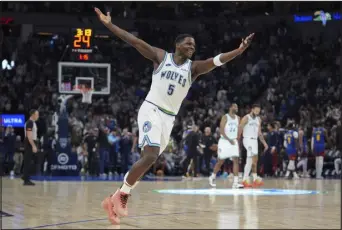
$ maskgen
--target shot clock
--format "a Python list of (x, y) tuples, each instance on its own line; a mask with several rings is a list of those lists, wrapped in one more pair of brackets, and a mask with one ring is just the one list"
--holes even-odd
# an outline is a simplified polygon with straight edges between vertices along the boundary
[(91, 55), (93, 52), (93, 39), (94, 33), (93, 29), (89, 28), (73, 28), (71, 32), (72, 33), (71, 44), (72, 50), (71, 50), (73, 58), (74, 59), (76, 59), (76, 61), (80, 61), (84, 62), (92, 60), (91, 59)]

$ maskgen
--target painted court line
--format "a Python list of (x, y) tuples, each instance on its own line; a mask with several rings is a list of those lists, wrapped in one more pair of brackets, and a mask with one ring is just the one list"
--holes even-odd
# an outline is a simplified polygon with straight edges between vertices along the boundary
[[(91, 219), (75, 221), (66, 222), (51, 224), (43, 225), (27, 228), (26, 229), (26, 230), (31, 229), (37, 229), (50, 227), (57, 226), (72, 224), (78, 223), (91, 222), (108, 220), (108, 218), (99, 218), (95, 219)], [(211, 212), (209, 211), (192, 211), (188, 212), (177, 212), (173, 213), (157, 214), (150, 214), (133, 216), (129, 216), (124, 219), (136, 218), (147, 217), (158, 216), (175, 215), (188, 214), (192, 214), (200, 212)]]

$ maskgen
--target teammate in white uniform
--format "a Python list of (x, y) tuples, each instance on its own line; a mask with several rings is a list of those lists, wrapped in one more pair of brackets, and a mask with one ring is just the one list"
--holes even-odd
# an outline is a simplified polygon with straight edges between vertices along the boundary
[[(241, 121), (239, 131), (239, 140), (243, 133), (243, 142), (242, 140), (244, 146), (247, 151), (246, 164), (245, 163), (243, 182), (244, 187), (261, 186), (263, 183), (261, 178), (257, 176), (258, 149), (258, 137), (264, 146), (266, 151), (269, 148), (261, 132), (261, 120), (258, 116), (260, 112), (260, 106), (256, 104), (253, 104), (251, 113), (245, 115)], [(252, 186), (249, 182), (249, 175), (252, 168), (253, 183)]]
[(106, 198), (101, 204), (106, 211), (109, 219), (114, 224), (120, 224), (119, 217), (128, 216), (127, 201), (130, 193), (138, 181), (157, 159), (160, 153), (162, 153), (168, 142), (171, 131), (173, 127), (174, 117), (177, 114), (183, 100), (186, 96), (192, 82), (196, 80), (198, 76), (210, 72), (218, 66), (225, 64), (244, 52), (251, 42), (254, 34), (249, 35), (246, 39), (242, 39), (242, 42), (238, 48), (230, 52), (220, 54), (214, 57), (199, 61), (189, 61), (195, 51), (195, 39), (190, 35), (186, 34), (177, 36), (175, 43), (175, 53), (169, 53), (162, 49), (154, 47), (117, 26), (112, 24), (109, 11), (105, 16), (98, 8), (94, 8), (100, 21), (115, 35), (135, 48), (142, 55), (153, 62), (154, 70), (150, 91), (145, 101), (141, 106), (138, 116), (139, 136), (139, 144), (142, 149), (142, 157), (134, 164), (129, 172), (125, 176), (123, 184), (112, 196)]
[(237, 139), (238, 135), (238, 131), (240, 118), (235, 114), (238, 112), (238, 108), (237, 104), (233, 103), (229, 108), (229, 113), (224, 115), (221, 120), (220, 127), (221, 138), (218, 143), (218, 160), (215, 166), (212, 174), (209, 178), (209, 184), (214, 187), (216, 187), (215, 178), (216, 180), (216, 175), (227, 158), (232, 158), (233, 162), (233, 171), (234, 175), (233, 188), (243, 188), (243, 185), (239, 184), (238, 181), (239, 163), (238, 165), (239, 153), (239, 145)]

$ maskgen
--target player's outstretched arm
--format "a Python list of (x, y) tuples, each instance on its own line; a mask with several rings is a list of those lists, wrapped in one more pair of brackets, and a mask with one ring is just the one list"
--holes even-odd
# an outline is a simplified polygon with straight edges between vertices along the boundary
[(236, 49), (232, 51), (220, 54), (213, 58), (210, 58), (206, 60), (194, 61), (192, 65), (192, 77), (194, 81), (198, 76), (207, 73), (211, 71), (217, 67), (222, 65), (232, 60), (236, 57), (244, 52), (249, 46), (254, 36), (254, 33), (253, 33), (249, 35), (249, 36), (242, 40), (241, 44), (240, 44), (239, 48)]
[(108, 11), (106, 16), (101, 11), (101, 10), (95, 7), (94, 9), (100, 21), (115, 35), (121, 39), (135, 48), (140, 53), (146, 58), (152, 61), (156, 64), (159, 65), (162, 61), (164, 57), (165, 53), (165, 51), (161, 49), (154, 47), (150, 45), (144, 41), (138, 38), (132, 34), (122, 29), (115, 25), (111, 23), (111, 17), (109, 12)]

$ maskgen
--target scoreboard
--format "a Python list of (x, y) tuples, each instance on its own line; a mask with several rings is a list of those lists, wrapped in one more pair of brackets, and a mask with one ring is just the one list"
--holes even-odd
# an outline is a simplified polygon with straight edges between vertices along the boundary
[(93, 41), (94, 33), (93, 29), (89, 28), (73, 28), (71, 32), (72, 35), (71, 40), (71, 46), (72, 58), (76, 61), (81, 61), (83, 62), (90, 61), (92, 56), (93, 50)]

